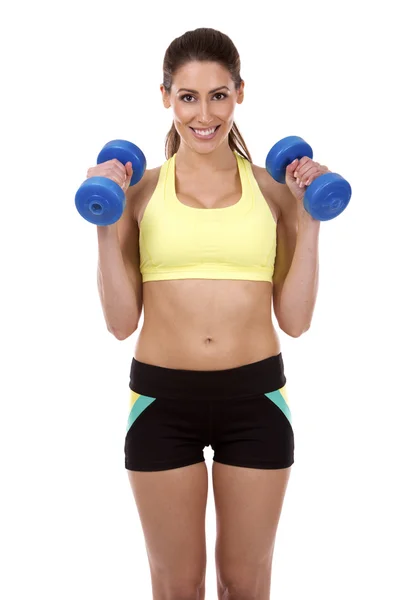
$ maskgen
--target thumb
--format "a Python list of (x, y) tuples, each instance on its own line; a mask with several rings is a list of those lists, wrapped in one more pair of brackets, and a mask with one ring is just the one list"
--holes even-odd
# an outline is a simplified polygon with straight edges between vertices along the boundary
[(127, 162), (125, 166), (127, 177), (127, 181), (130, 185), (130, 183), (133, 173), (132, 163), (131, 162)]
[(290, 178), (294, 179), (294, 175), (293, 175), (298, 165), (298, 160), (297, 158), (287, 166), (286, 170), (286, 174), (290, 176)]

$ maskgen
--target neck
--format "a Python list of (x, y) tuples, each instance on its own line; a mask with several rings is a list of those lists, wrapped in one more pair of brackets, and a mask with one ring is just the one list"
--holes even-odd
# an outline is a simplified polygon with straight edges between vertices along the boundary
[(227, 138), (226, 141), (211, 152), (205, 154), (196, 151), (192, 148), (182, 141), (176, 154), (175, 163), (177, 169), (195, 171), (199, 172), (204, 171), (210, 172), (211, 171), (228, 170), (236, 167), (237, 162), (233, 152), (230, 147)]

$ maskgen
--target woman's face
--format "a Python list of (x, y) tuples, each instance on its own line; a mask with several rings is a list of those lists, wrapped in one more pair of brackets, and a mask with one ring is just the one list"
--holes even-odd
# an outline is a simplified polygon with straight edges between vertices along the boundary
[(243, 100), (244, 81), (237, 91), (230, 74), (223, 66), (215, 62), (206, 62), (192, 61), (181, 67), (175, 74), (169, 95), (162, 84), (161, 89), (165, 108), (172, 107), (175, 126), (181, 138), (181, 142), (185, 143), (195, 151), (206, 154), (212, 151), (226, 139), (232, 127), (234, 119), (234, 111), (236, 103), (240, 104)]

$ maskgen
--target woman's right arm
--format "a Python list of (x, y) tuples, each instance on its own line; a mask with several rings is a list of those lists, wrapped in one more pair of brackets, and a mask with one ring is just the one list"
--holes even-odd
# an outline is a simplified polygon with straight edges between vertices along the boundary
[(97, 227), (98, 239), (98, 273), (97, 277), (99, 293), (107, 328), (119, 341), (127, 338), (137, 329), (141, 314), (143, 298), (142, 289), (142, 279), (140, 271), (139, 240), (139, 227), (134, 216), (133, 203), (137, 194), (137, 186), (141, 188), (140, 183), (128, 189), (126, 193), (126, 207), (119, 221), (111, 225)]

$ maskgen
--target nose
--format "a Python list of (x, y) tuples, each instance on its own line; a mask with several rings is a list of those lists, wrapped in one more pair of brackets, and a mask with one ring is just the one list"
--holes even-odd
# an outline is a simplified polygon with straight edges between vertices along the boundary
[(198, 117), (198, 122), (204, 125), (207, 125), (212, 122), (213, 118), (210, 114), (209, 106), (207, 101), (204, 101), (200, 106), (200, 111)]

